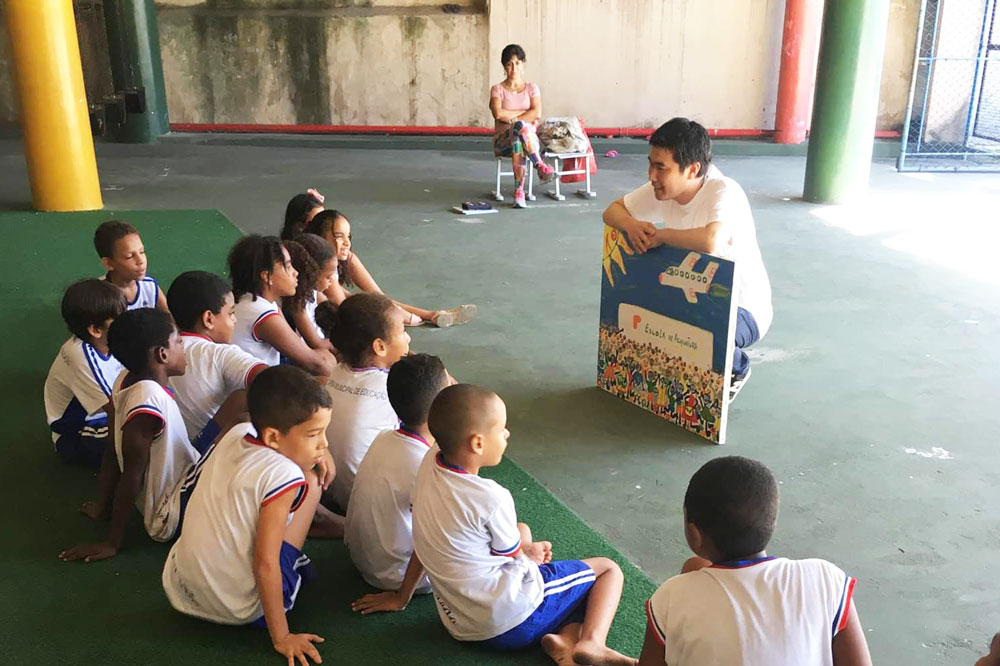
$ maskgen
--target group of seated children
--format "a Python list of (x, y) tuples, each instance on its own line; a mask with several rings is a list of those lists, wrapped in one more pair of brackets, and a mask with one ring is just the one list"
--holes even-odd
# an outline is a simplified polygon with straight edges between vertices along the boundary
[[(343, 256), (301, 236), (291, 251), (276, 238), (249, 236), (238, 241), (228, 256), (232, 285), (210, 272), (181, 273), (163, 296), (145, 272), (145, 257), (137, 231), (123, 222), (101, 224), (95, 243), (109, 272), (104, 279), (82, 280), (66, 290), (61, 311), (73, 337), (61, 348), (45, 385), (45, 404), (57, 451), (69, 460), (100, 464), (98, 500), (83, 507), (90, 517), (110, 517), (107, 539), (61, 552), (63, 560), (94, 561), (116, 555), (134, 506), (153, 540), (173, 541), (161, 581), (169, 602), (181, 613), (222, 624), (256, 624), (268, 630), (274, 648), (291, 662), (320, 661), (317, 634), (291, 634), (285, 617), (313, 566), (302, 551), (307, 536), (344, 536), (351, 560), (365, 581), (380, 591), (353, 602), (359, 613), (404, 609), (415, 593), (431, 593), (442, 624), (455, 639), (506, 651), (539, 644), (557, 664), (861, 664), (871, 663), (852, 595), (855, 580), (827, 561), (778, 559), (764, 552), (777, 522), (778, 488), (766, 466), (741, 457), (716, 458), (693, 475), (684, 500), (685, 534), (695, 556), (648, 600), (646, 638), (639, 661), (606, 646), (625, 580), (619, 565), (605, 557), (554, 562), (552, 543), (536, 539), (517, 516), (511, 492), (478, 472), (500, 463), (509, 440), (506, 405), (496, 393), (475, 385), (455, 383), (438, 357), (410, 352), (406, 310), (379, 292), (317, 302), (323, 286), (336, 281), (332, 258)], [(298, 277), (311, 274), (307, 291), (299, 290)]]

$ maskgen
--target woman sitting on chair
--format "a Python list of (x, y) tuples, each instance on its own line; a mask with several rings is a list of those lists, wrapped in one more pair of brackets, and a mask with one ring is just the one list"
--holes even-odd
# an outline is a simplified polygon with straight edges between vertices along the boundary
[(506, 76), (506, 80), (491, 87), (489, 109), (495, 119), (494, 150), (497, 157), (511, 157), (515, 182), (514, 208), (526, 208), (524, 182), (526, 173), (525, 156), (529, 159), (538, 171), (542, 183), (550, 180), (554, 174), (553, 168), (542, 161), (540, 154), (540, 144), (536, 132), (541, 112), (541, 100), (538, 85), (523, 80), (523, 68), (526, 57), (523, 47), (511, 43), (502, 50), (501, 60)]

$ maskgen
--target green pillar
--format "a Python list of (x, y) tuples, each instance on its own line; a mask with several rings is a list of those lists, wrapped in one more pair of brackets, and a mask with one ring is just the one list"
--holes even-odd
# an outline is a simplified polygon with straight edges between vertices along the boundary
[(825, 4), (803, 196), (808, 201), (831, 203), (844, 201), (865, 190), (868, 184), (876, 123), (882, 65), (885, 48), (890, 0), (828, 0)]
[(119, 142), (140, 143), (151, 142), (169, 131), (166, 97), (154, 0), (105, 0), (104, 9), (112, 76), (116, 91), (142, 87), (145, 89), (145, 111), (141, 113), (127, 113), (125, 124), (111, 129), (112, 136)]

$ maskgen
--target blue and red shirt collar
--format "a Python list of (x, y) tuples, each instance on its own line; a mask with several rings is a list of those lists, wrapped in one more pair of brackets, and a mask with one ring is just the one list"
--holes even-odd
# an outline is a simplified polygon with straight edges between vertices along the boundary
[(443, 457), (442, 453), (439, 451), (435, 457), (435, 461), (438, 466), (456, 473), (463, 474), (471, 474), (464, 468), (447, 462)]
[(418, 441), (422, 443), (430, 449), (431, 445), (424, 437), (419, 434), (400, 425), (396, 432), (404, 436)]
[(749, 567), (758, 564), (776, 559), (775, 555), (762, 557), (737, 560), (731, 560), (712, 564), (710, 568), (727, 569), (737, 569)]

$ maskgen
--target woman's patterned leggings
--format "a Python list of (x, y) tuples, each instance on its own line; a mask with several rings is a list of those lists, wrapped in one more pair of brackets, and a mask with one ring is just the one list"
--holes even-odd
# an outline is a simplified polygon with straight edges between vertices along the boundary
[(501, 132), (494, 135), (494, 151), (497, 156), (510, 156), (512, 160), (516, 188), (523, 188), (526, 173), (524, 160), (525, 156), (537, 167), (541, 162), (539, 140), (532, 125), (521, 121), (516, 121), (507, 132)]

